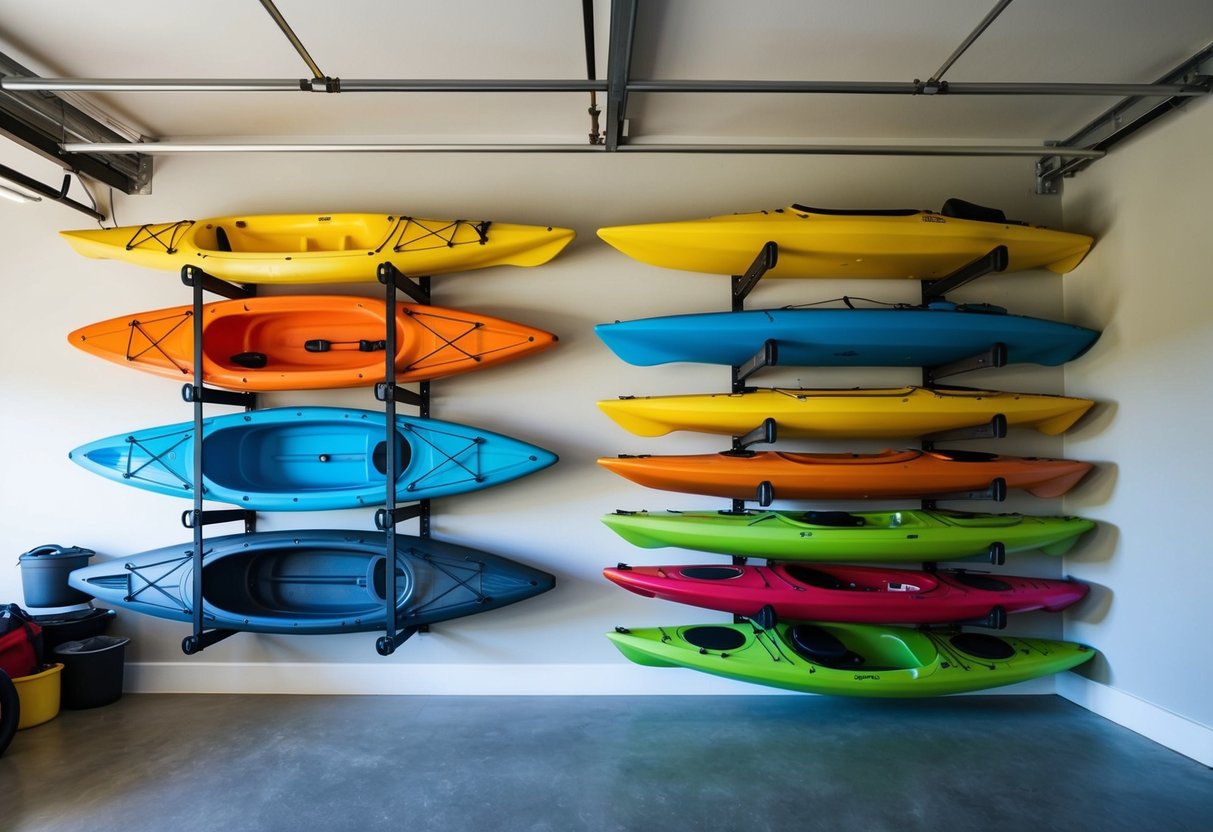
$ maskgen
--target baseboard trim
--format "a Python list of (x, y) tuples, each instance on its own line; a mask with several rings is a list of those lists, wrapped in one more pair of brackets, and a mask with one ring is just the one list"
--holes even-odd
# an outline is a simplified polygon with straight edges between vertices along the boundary
[[(679, 669), (658, 669), (629, 664), (531, 664), (527, 665), (358, 663), (342, 664), (302, 663), (216, 663), (193, 662), (127, 663), (124, 690), (131, 693), (235, 693), (262, 694), (395, 695), (800, 695)], [(982, 693), (1023, 695), (1055, 693), (1052, 680), (1044, 679)]]
[(1059, 674), (1057, 682), (1057, 693), (1075, 704), (1207, 766), (1213, 766), (1213, 729), (1129, 694), (1087, 679), (1074, 673)]

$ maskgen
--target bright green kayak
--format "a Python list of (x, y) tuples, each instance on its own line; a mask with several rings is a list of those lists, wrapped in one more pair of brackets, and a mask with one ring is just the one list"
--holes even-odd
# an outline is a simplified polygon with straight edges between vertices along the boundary
[(1092, 658), (1097, 651), (1077, 643), (946, 630), (922, 630), (884, 625), (781, 623), (768, 630), (749, 622), (738, 624), (690, 625), (629, 630), (621, 627), (606, 635), (627, 658), (639, 664), (658, 667), (683, 667), (741, 681), (810, 693), (872, 697), (918, 697), (967, 692), (1016, 683), (1070, 669)]
[(911, 510), (844, 512), (806, 512), (749, 510), (738, 513), (722, 511), (617, 512), (603, 517), (603, 522), (630, 543), (645, 548), (677, 547), (721, 554), (794, 560), (903, 561), (937, 561), (987, 554), (997, 547), (1008, 553), (1038, 549), (1055, 556), (1069, 551), (1081, 535), (1095, 526), (1095, 522), (1077, 517), (974, 513), (940, 510)]

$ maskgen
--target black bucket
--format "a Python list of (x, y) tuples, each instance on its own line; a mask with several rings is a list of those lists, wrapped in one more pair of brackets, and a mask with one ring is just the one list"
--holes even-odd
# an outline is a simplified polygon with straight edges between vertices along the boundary
[(44, 649), (48, 655), (59, 645), (71, 641), (76, 641), (104, 634), (117, 615), (113, 609), (91, 608), (46, 614), (34, 614), (33, 619), (41, 627)]
[(61, 692), (61, 707), (65, 709), (88, 709), (110, 704), (121, 698), (123, 686), (125, 645), (129, 642), (129, 638), (101, 635), (82, 640), (64, 643), (54, 649), (55, 660), (64, 664)]
[(48, 544), (31, 549), (18, 557), (22, 573), (23, 592), (26, 607), (43, 608), (63, 607), (90, 602), (92, 597), (68, 585), (68, 576), (73, 570), (87, 566), (89, 560), (96, 552), (75, 546), (65, 547), (55, 544)]

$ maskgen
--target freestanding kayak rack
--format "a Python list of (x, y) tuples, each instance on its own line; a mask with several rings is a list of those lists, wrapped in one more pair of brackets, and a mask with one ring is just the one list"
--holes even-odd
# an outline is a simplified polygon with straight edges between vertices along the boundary
[(397, 507), (395, 482), (399, 473), (397, 469), (396, 404), (400, 403), (417, 407), (421, 418), (430, 417), (430, 381), (421, 381), (417, 392), (401, 388), (396, 383), (397, 326), (394, 313), (397, 291), (403, 292), (418, 303), (429, 304), (431, 299), (429, 276), (420, 277), (415, 281), (402, 273), (389, 261), (377, 266), (376, 278), (385, 288), (385, 382), (376, 385), (375, 396), (385, 404), (386, 445), (385, 480), (385, 507), (377, 511), (375, 517), (376, 526), (385, 533), (386, 582), (385, 593), (386, 633), (376, 640), (376, 651), (386, 657), (416, 633), (428, 631), (427, 625), (399, 628), (396, 615), (397, 577), (395, 565), (396, 524), (418, 517), (420, 537), (431, 537), (431, 505), (428, 499)]
[(196, 266), (186, 265), (180, 270), (183, 284), (193, 289), (193, 383), (183, 385), (182, 398), (193, 405), (194, 461), (193, 509), (182, 513), (182, 523), (193, 531), (192, 565), (193, 569), (192, 600), (193, 632), (182, 640), (182, 650), (187, 655), (192, 655), (234, 634), (236, 629), (207, 629), (203, 613), (203, 582), (204, 526), (219, 523), (243, 520), (245, 533), (256, 531), (256, 512), (242, 509), (203, 510), (203, 438), (204, 405), (210, 403), (238, 406), (250, 410), (256, 407), (256, 394), (219, 390), (205, 387), (203, 383), (203, 291), (209, 291), (229, 299), (249, 298), (255, 296), (255, 286), (241, 287), (210, 275)]

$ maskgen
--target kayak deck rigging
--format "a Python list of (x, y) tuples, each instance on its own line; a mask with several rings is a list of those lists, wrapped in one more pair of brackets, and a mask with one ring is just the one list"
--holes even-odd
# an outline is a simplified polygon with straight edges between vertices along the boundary
[[(412, 251), (444, 248), (472, 244), (485, 245), (488, 241), (488, 230), (492, 221), (479, 221), (453, 220), (435, 228), (428, 227), (421, 221), (413, 217), (400, 217), (385, 242), (376, 249), (377, 254), (390, 243), (393, 251), (397, 253)], [(474, 231), (474, 239), (457, 239), (465, 228)]]
[[(145, 224), (139, 226), (124, 247), (129, 251), (152, 242), (161, 244), (167, 254), (174, 254), (178, 251), (176, 244), (180, 239), (183, 233), (196, 223), (192, 220), (182, 220), (167, 224)], [(167, 243), (161, 236), (165, 234), (169, 234)]]

